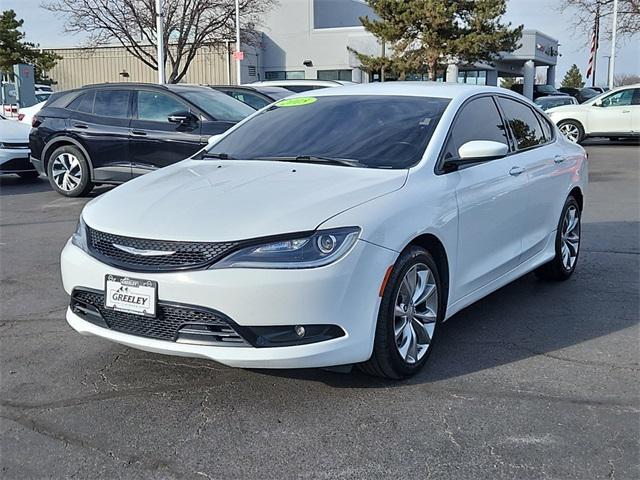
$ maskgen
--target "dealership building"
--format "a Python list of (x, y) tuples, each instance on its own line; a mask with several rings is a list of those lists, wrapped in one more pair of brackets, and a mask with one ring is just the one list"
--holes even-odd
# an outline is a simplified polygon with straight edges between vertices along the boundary
[[(347, 80), (364, 83), (380, 80), (380, 74), (363, 72), (353, 51), (374, 55), (382, 55), (383, 47), (361, 24), (359, 17), (375, 15), (363, 0), (279, 0), (278, 4), (266, 15), (258, 28), (262, 33), (259, 46), (243, 46), (244, 56), (241, 71), (241, 84), (261, 80), (294, 79), (323, 79)], [(556, 63), (558, 55), (558, 41), (536, 30), (524, 30), (520, 48), (513, 52), (504, 54), (490, 64), (463, 64), (451, 62), (438, 79), (447, 81), (485, 85), (497, 85), (498, 77), (524, 77), (524, 93), (532, 94), (537, 67), (546, 67), (547, 83), (554, 84)], [(92, 81), (155, 81), (155, 72), (131, 56), (122, 47), (106, 47), (88, 52), (83, 49), (54, 49), (63, 58), (49, 74), (58, 84), (59, 88), (73, 88)], [(191, 83), (223, 84), (236, 82), (232, 54), (233, 42), (207, 48), (199, 53), (183, 81)], [(427, 79), (422, 74), (417, 74), (406, 77), (413, 80)]]

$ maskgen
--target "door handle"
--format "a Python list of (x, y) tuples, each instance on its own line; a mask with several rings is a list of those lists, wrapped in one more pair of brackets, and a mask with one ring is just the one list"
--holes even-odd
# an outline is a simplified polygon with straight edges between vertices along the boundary
[(622, 113), (630, 113), (630, 110), (623, 110)]
[(80, 123), (75, 123), (72, 125), (76, 128), (83, 129), (87, 129), (88, 127), (88, 125)]
[(560, 155), (556, 155), (554, 158), (554, 162), (557, 164), (564, 162), (566, 159), (565, 157)]
[(516, 166), (515, 166), (510, 169), (509, 174), (512, 176), (517, 176), (525, 172), (525, 168)]
[(133, 130), (130, 132), (134, 135), (141, 136), (145, 136), (147, 135), (146, 132), (138, 130)]

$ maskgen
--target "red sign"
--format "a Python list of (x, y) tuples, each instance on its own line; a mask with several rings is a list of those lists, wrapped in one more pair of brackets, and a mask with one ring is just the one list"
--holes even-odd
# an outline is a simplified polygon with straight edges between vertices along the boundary
[(233, 52), (233, 56), (234, 60), (240, 60), (240, 61), (244, 60), (244, 52), (242, 51), (235, 51), (237, 52)]

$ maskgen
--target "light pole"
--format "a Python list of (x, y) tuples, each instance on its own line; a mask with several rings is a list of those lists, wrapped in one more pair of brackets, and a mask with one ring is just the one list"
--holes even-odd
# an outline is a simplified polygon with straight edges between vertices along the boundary
[(158, 84), (165, 84), (165, 72), (164, 55), (163, 32), (163, 21), (162, 4), (162, 0), (156, 0), (156, 19), (157, 39), (156, 37), (157, 45), (157, 53), (158, 75)]
[(239, 4), (239, 0), (235, 0), (236, 39), (236, 51), (235, 55), (236, 61), (236, 68), (237, 84), (240, 85), (241, 83), (241, 60), (242, 56), (240, 40), (240, 19), (239, 17), (240, 13)]
[(611, 40), (611, 53), (609, 75), (608, 82), (609, 84), (609, 88), (613, 88), (614, 86), (615, 64), (616, 46), (617, 26), (618, 6), (618, 0), (614, 0), (613, 11), (612, 39)]

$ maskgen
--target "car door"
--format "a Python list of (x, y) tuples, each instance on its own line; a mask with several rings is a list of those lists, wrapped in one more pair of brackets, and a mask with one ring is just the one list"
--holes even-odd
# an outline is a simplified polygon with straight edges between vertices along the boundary
[(67, 129), (71, 136), (78, 139), (87, 152), (93, 169), (93, 177), (95, 181), (114, 182), (123, 182), (131, 179), (131, 172), (129, 150), (129, 129), (131, 118), (131, 90), (118, 88), (106, 88), (104, 89), (92, 89), (78, 96), (66, 109), (72, 110)]
[(135, 177), (148, 172), (177, 162), (189, 157), (201, 147), (201, 120), (200, 116), (192, 112), (190, 106), (173, 93), (156, 90), (140, 89), (135, 92), (134, 103), (134, 117), (131, 122), (130, 135), (130, 151), (132, 166), (132, 175)]
[(588, 133), (594, 135), (599, 133), (606, 134), (618, 133), (625, 134), (630, 134), (632, 130), (632, 111), (631, 109), (634, 89), (628, 88), (610, 94), (602, 98), (590, 107), (588, 115)]
[(515, 150), (511, 156), (512, 160), (525, 169), (524, 175), (528, 179), (523, 189), (526, 194), (525, 202), (527, 206), (523, 224), (520, 231), (522, 239), (522, 262), (530, 259), (544, 249), (556, 228), (560, 211), (567, 193), (566, 186), (570, 184), (571, 169), (569, 164), (571, 160), (565, 157), (563, 149), (554, 141), (553, 134), (554, 130), (545, 117), (527, 104), (516, 99), (498, 96), (498, 104), (515, 143)]
[[(450, 173), (457, 176), (456, 196), (458, 205), (458, 237), (457, 258), (453, 301), (459, 300), (504, 275), (519, 264), (522, 250), (522, 230), (525, 222), (527, 209), (525, 188), (527, 180), (523, 169), (513, 157), (507, 156), (500, 159), (479, 162)], [(460, 147), (468, 141), (477, 140), (489, 140), (510, 144), (507, 131), (493, 98), (489, 96), (474, 97), (462, 106), (455, 119), (445, 146), (443, 159), (456, 158)]]

